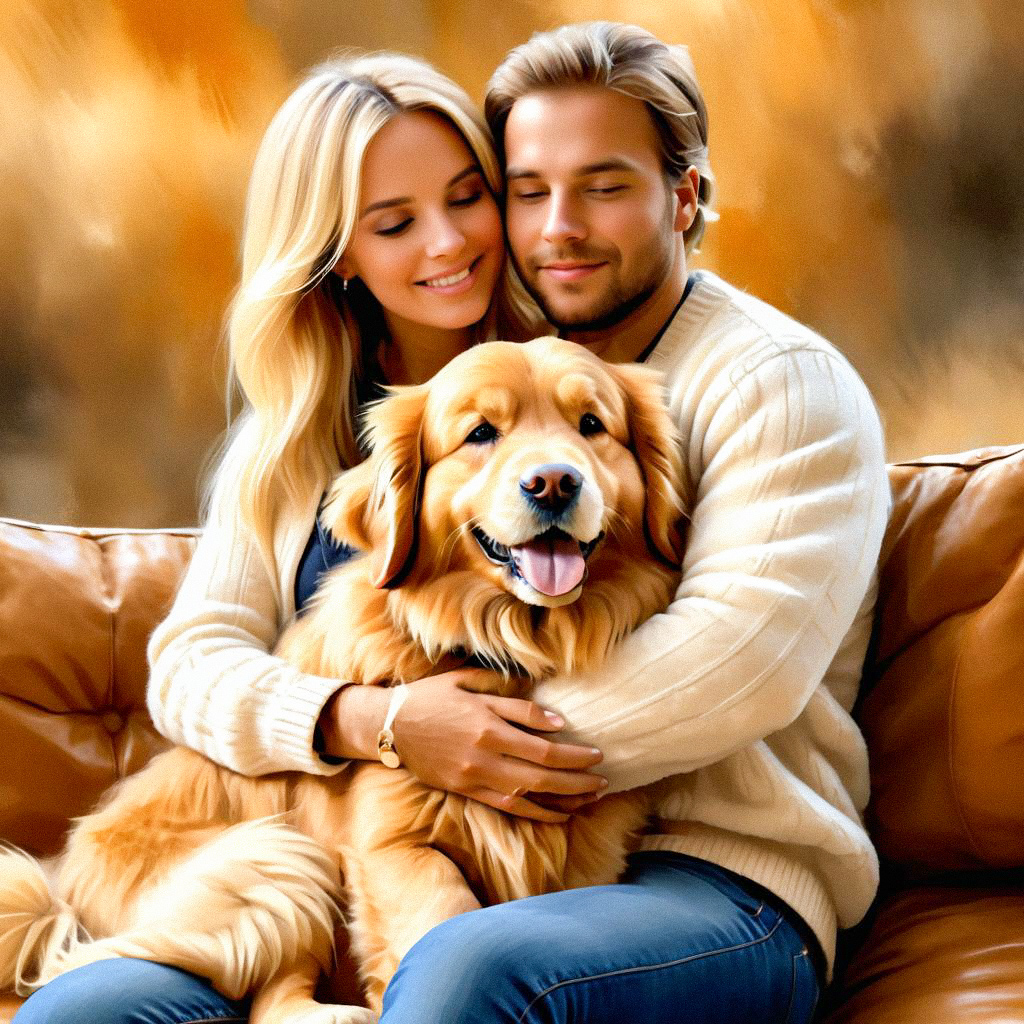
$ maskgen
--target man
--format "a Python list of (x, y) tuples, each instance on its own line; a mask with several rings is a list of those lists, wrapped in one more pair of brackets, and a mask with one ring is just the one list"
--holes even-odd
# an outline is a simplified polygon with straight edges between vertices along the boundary
[(629, 636), (599, 673), (541, 684), (534, 698), (570, 722), (569, 738), (601, 748), (611, 791), (658, 783), (658, 818), (620, 886), (556, 894), (465, 915), (439, 927), (410, 952), (397, 975), (384, 1020), (587, 1021), (807, 1021), (834, 959), (836, 931), (861, 919), (877, 887), (877, 859), (860, 817), (869, 795), (865, 745), (850, 716), (870, 629), (875, 567), (890, 505), (881, 429), (870, 395), (845, 359), (821, 337), (708, 273), (689, 274), (687, 261), (712, 214), (706, 111), (687, 52), (631, 26), (595, 22), (543, 34), (511, 52), (490, 81), (485, 110), (508, 169), (507, 228), (512, 257), (524, 285), (559, 332), (613, 361), (643, 360), (665, 373), (668, 402), (679, 427), (694, 501), (681, 587), (671, 607)]

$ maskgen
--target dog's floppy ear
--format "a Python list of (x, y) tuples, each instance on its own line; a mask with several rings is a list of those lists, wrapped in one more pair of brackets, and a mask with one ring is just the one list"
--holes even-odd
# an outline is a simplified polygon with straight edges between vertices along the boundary
[(618, 364), (609, 366), (620, 383), (628, 410), (631, 444), (645, 479), (645, 532), (648, 545), (656, 556), (676, 568), (681, 564), (684, 548), (685, 520), (691, 506), (691, 499), (683, 469), (679, 433), (666, 407), (661, 375), (651, 368), (633, 364)]
[[(387, 536), (381, 570), (374, 584), (380, 588), (390, 588), (398, 585), (410, 566), (415, 555), (418, 529), (418, 515), (425, 465), (422, 451), (421, 432), (428, 389), (420, 385), (390, 388), (388, 397), (370, 407), (366, 415), (366, 432), (371, 448), (370, 462), (373, 468), (373, 485), (367, 507), (367, 517), (383, 517)], [(372, 524), (367, 523), (367, 532), (373, 534)]]
[(320, 512), (321, 523), (329, 532), (334, 541), (348, 545), (357, 550), (367, 550), (371, 545), (371, 540), (367, 532), (367, 510), (373, 488), (372, 466), (368, 460), (338, 474), (329, 489)]

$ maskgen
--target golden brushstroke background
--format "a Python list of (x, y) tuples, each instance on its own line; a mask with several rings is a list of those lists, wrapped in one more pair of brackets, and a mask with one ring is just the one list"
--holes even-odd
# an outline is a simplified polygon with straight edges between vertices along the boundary
[(633, 21), (691, 47), (711, 110), (711, 144), (721, 210), (699, 261), (816, 327), (845, 350), (867, 379), (884, 414), (892, 458), (1024, 440), (1020, 400), (1024, 363), (1024, 20), (1017, 0), (507, 0), (490, 5), (474, 0), (250, 0), (2, 0), (0, 30), (0, 515), (87, 525), (168, 526), (195, 522), (199, 466), (224, 425), (222, 315), (234, 285), (245, 184), (255, 146), (269, 118), (305, 68), (340, 47), (403, 49), (430, 58), (480, 98), (489, 72), (510, 46), (561, 21), (600, 18)]

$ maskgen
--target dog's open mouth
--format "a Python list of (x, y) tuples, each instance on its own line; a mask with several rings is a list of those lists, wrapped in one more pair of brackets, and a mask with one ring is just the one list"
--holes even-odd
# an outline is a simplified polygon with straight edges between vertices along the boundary
[(594, 540), (585, 543), (556, 528), (551, 528), (525, 544), (509, 547), (501, 544), (476, 527), (471, 531), (488, 559), (496, 564), (506, 566), (536, 591), (550, 597), (559, 597), (571, 592), (582, 582), (586, 571), (586, 561), (604, 535), (600, 534)]

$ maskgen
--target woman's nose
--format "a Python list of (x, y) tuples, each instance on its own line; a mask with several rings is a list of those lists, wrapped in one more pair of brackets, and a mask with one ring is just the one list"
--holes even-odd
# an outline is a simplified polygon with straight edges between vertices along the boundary
[(449, 215), (445, 214), (440, 214), (431, 220), (430, 229), (430, 234), (427, 246), (427, 255), (434, 259), (458, 254), (466, 244), (465, 236)]

